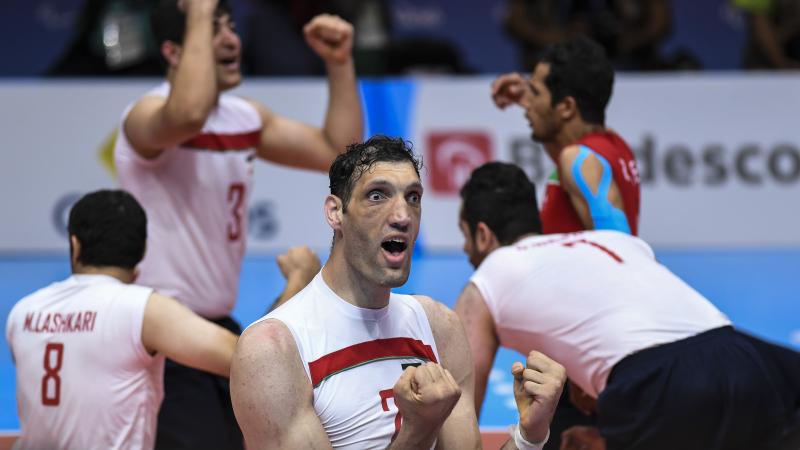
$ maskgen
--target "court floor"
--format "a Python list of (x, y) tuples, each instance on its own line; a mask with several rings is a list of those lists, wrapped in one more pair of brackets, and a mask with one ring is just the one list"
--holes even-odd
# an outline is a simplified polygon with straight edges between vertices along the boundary
[[(800, 249), (770, 250), (656, 250), (657, 256), (660, 261), (705, 295), (733, 320), (739, 328), (774, 342), (800, 349), (800, 295), (797, 287), (800, 276)], [(15, 301), (40, 287), (69, 276), (69, 265), (66, 255), (0, 255), (0, 315), (4, 321)], [(423, 293), (452, 306), (472, 270), (463, 254), (426, 252), (413, 260), (411, 279), (398, 293)], [(250, 255), (245, 259), (240, 287), (240, 298), (233, 314), (244, 326), (259, 318), (277, 296), (283, 283), (273, 255)], [(516, 421), (516, 411), (513, 401), (510, 366), (520, 355), (503, 349), (496, 360), (480, 421), (483, 430), (498, 429)], [(4, 333), (0, 339), (0, 450), (4, 433), (13, 433), (20, 428), (16, 412), (14, 370)]]

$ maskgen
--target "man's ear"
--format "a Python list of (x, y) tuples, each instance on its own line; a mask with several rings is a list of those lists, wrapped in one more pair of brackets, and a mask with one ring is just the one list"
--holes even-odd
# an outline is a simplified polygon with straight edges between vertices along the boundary
[(335, 232), (341, 230), (343, 219), (343, 204), (340, 198), (331, 194), (326, 197), (324, 205), (324, 211), (326, 220), (329, 225)]
[(164, 58), (168, 63), (171, 68), (178, 65), (182, 51), (181, 45), (173, 41), (167, 40), (162, 42), (160, 47), (161, 53)]
[(70, 241), (70, 260), (73, 267), (76, 265), (79, 259), (81, 250), (81, 246), (80, 242), (75, 235), (70, 235), (69, 239)]
[(567, 121), (579, 115), (579, 111), (574, 97), (570, 96), (566, 96), (560, 101), (556, 105), (556, 113), (559, 118), (563, 121)]
[(495, 234), (485, 222), (478, 222), (475, 231), (475, 238), (476, 250), (480, 253), (486, 255), (500, 246), (497, 238)]

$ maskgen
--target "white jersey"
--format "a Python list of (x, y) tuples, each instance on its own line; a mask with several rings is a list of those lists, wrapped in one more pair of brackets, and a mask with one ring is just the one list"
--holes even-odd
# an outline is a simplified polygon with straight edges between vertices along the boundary
[(64, 281), (55, 283), (37, 291), (18, 302), (9, 314), (6, 331), (16, 366), (18, 412), (21, 425), (21, 435), (14, 448), (18, 450), (71, 450), (152, 449), (154, 445), (157, 415), (163, 396), (163, 357), (150, 356), (142, 344), (141, 333), (145, 307), (152, 290), (144, 287), (125, 284), (114, 278), (103, 275), (74, 275)]
[(339, 449), (385, 449), (400, 426), (401, 418), (394, 403), (392, 388), (408, 365), (417, 365), (429, 361), (438, 362), (439, 358), (429, 321), (421, 304), (412, 296), (391, 294), (388, 306), (381, 309), (365, 309), (354, 306), (335, 294), (318, 274), (308, 286), (294, 297), (261, 320), (273, 318), (284, 323), (292, 333), (305, 369), (313, 388), (314, 407), (333, 447)]
[(564, 365), (570, 379), (595, 399), (605, 387), (608, 376), (614, 365), (626, 356), (646, 348), (675, 341), (730, 324), (729, 319), (700, 294), (656, 261), (652, 249), (641, 239), (613, 231), (588, 231), (577, 233), (537, 236), (524, 239), (515, 244), (497, 249), (484, 260), (471, 279), (480, 291), (493, 318), (501, 345), (526, 354), (532, 350), (541, 351)]
[[(164, 151), (156, 158), (149, 160), (143, 158), (132, 148), (121, 126), (115, 146), (115, 162), (121, 186), (132, 194), (142, 205), (148, 215), (148, 237), (146, 254), (140, 266), (141, 273), (137, 281), (179, 300), (202, 317), (215, 318), (229, 315), (237, 299), (240, 270), (245, 248), (248, 215), (247, 206), (252, 184), (255, 149), (263, 123), (257, 110), (244, 99), (223, 94), (209, 116), (201, 133), (178, 147)], [(170, 86), (166, 83), (144, 96), (167, 97)], [(122, 123), (130, 110), (132, 105), (125, 112)]]

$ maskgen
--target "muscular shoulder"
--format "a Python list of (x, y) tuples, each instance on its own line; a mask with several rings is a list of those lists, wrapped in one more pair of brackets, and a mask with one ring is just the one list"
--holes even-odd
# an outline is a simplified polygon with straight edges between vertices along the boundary
[(435, 335), (438, 333), (446, 332), (452, 328), (461, 326), (458, 316), (453, 311), (443, 304), (427, 296), (419, 295), (414, 295), (414, 297), (422, 306), (428, 318), (428, 320)]
[(298, 354), (297, 346), (290, 330), (282, 321), (268, 318), (255, 323), (246, 329), (242, 334), (237, 343), (236, 353), (242, 355), (253, 355), (257, 354), (261, 357), (272, 359), (273, 358), (283, 358), (290, 359)]
[(438, 350), (442, 359), (441, 363), (447, 368), (453, 364), (454, 358), (459, 357), (458, 353), (463, 350), (464, 334), (463, 327), (459, 318), (455, 312), (443, 304), (429, 297), (420, 295), (413, 296), (418, 300), (423, 307), (431, 327)]

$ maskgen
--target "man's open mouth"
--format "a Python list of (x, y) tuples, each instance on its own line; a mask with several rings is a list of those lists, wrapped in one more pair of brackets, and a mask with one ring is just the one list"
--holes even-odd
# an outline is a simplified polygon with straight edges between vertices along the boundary
[(392, 238), (381, 243), (381, 247), (389, 253), (395, 255), (399, 254), (403, 252), (407, 249), (408, 245), (406, 241), (401, 239), (396, 238)]

